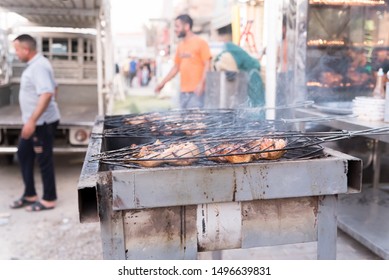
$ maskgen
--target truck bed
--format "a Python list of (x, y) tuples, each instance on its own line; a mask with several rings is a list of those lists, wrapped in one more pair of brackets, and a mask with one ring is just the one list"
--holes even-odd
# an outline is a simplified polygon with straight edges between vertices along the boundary
[[(92, 107), (87, 105), (63, 104), (59, 104), (60, 114), (61, 114), (60, 127), (83, 126), (88, 126), (92, 127), (94, 123), (95, 119), (97, 115), (97, 108)], [(21, 128), (22, 124), (21, 114), (20, 109), (18, 103), (17, 104), (4, 106), (0, 108), (0, 127), (7, 128)]]
[[(59, 104), (61, 117), (57, 135), (54, 144), (54, 153), (85, 152), (87, 149), (87, 145), (71, 145), (67, 137), (70, 137), (68, 133), (72, 128), (77, 129), (81, 127), (89, 129), (93, 127), (97, 113), (97, 108), (89, 105)], [(23, 124), (22, 122), (20, 109), (18, 104), (8, 105), (0, 107), (0, 154), (10, 154), (9, 161), (12, 162), (13, 158), (12, 154), (16, 153), (17, 149), (17, 139)]]

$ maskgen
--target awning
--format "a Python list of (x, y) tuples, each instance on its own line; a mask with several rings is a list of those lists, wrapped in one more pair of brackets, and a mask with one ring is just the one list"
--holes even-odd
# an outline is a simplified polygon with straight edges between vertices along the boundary
[(40, 26), (61, 27), (86, 28), (96, 28), (96, 20), (99, 16), (100, 11), (100, 7), (104, 4), (104, 0), (26, 0), (0, 0), (0, 7), (6, 10), (19, 14), (27, 19), (32, 23)]

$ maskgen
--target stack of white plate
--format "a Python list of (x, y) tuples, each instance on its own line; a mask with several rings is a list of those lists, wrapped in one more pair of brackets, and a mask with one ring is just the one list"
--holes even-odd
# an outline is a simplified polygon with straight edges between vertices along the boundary
[(373, 97), (356, 97), (353, 101), (352, 111), (354, 115), (355, 115), (360, 119), (370, 121), (381, 121), (384, 119), (385, 103), (385, 99)]

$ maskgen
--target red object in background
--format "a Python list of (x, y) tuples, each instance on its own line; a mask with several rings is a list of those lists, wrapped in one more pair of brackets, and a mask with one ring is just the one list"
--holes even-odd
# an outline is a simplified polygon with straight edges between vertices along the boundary
[(239, 44), (243, 48), (246, 44), (248, 47), (249, 52), (254, 53), (258, 53), (258, 51), (255, 43), (255, 39), (253, 34), (251, 31), (253, 20), (248, 20), (246, 25), (240, 37)]

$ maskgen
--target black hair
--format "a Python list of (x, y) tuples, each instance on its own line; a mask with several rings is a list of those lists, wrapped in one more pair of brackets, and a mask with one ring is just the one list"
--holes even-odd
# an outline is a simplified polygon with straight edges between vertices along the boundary
[(32, 50), (36, 50), (37, 44), (36, 40), (31, 36), (27, 34), (22, 34), (15, 38), (14, 41), (19, 41), (19, 42), (27, 44), (29, 49)]
[(181, 22), (189, 24), (190, 29), (192, 29), (193, 23), (193, 19), (187, 14), (183, 14), (178, 16), (177, 16), (175, 20), (180, 20)]

